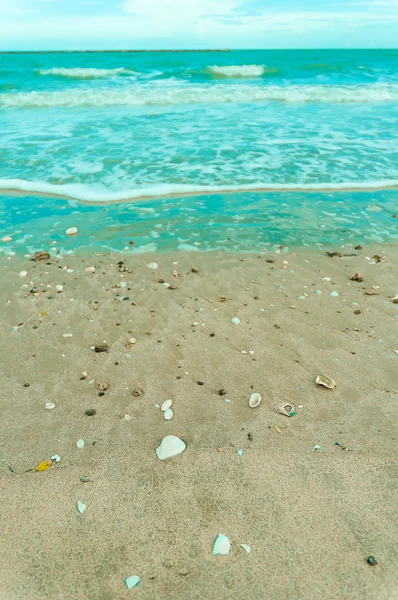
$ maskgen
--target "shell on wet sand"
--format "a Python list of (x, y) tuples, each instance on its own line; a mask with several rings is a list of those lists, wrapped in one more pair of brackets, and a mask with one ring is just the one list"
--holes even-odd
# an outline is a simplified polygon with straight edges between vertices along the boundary
[(167, 435), (162, 441), (158, 448), (156, 448), (156, 454), (159, 460), (165, 460), (171, 458), (180, 454), (186, 449), (186, 445), (184, 441), (177, 437), (173, 435)]
[(168, 421), (172, 419), (173, 417), (173, 412), (171, 408), (167, 408), (163, 413), (164, 419)]
[(254, 408), (258, 406), (261, 402), (261, 397), (259, 393), (254, 393), (250, 396), (249, 401), (249, 406), (252, 408)]
[(231, 549), (231, 545), (230, 541), (228, 537), (222, 534), (217, 534), (217, 536), (214, 542), (213, 549), (213, 556), (220, 555), (228, 555)]
[(316, 378), (316, 384), (323, 386), (329, 389), (333, 389), (336, 385), (335, 381), (331, 378), (329, 376), (323, 375), (318, 375)]
[(167, 410), (168, 409), (170, 409), (173, 403), (174, 402), (170, 399), (168, 399), (163, 402), (161, 406), (161, 409), (163, 412)]

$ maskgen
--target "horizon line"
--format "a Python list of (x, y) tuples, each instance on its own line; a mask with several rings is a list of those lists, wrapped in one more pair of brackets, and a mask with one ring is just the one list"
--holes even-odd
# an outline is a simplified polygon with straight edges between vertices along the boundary
[(60, 49), (38, 50), (0, 50), (0, 55), (9, 54), (40, 54), (63, 53), (152, 53), (177, 53), (190, 52), (195, 53), (204, 52), (209, 53), (213, 52), (254, 51), (315, 51), (319, 50), (326, 51), (345, 51), (349, 50), (368, 51), (390, 50), (394, 51), (398, 51), (398, 47), (363, 48), (359, 47), (345, 48), (347, 47), (335, 48), (331, 47), (325, 48), (319, 47), (317, 48), (208, 48), (186, 49), (182, 48), (170, 49)]

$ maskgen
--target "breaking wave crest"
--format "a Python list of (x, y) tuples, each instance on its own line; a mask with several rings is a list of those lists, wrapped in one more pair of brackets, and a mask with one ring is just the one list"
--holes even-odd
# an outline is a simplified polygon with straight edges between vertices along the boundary
[(315, 85), (266, 86), (232, 85), (223, 84), (213, 85), (201, 85), (182, 85), (174, 86), (138, 85), (128, 90), (92, 89), (73, 89), (66, 91), (21, 92), (0, 94), (0, 106), (12, 108), (78, 107), (82, 106), (97, 107), (157, 105), (183, 105), (233, 103), (268, 102), (303, 103), (367, 103), (398, 102), (398, 84), (379, 84), (355, 86)]
[(307, 192), (316, 191), (321, 192), (393, 189), (398, 189), (398, 180), (391, 180), (363, 182), (329, 183), (304, 184), (294, 183), (254, 183), (243, 185), (201, 185), (179, 184), (157, 184), (118, 191), (109, 191), (103, 186), (83, 184), (68, 184), (62, 185), (39, 181), (30, 181), (19, 179), (0, 180), (0, 189), (10, 193), (21, 192), (27, 194), (47, 195), (60, 197), (71, 200), (76, 200), (86, 203), (95, 203), (102, 204), (165, 197), (177, 197), (223, 193), (254, 192)]
[(220, 77), (233, 78), (247, 78), (260, 77), (267, 71), (263, 65), (253, 65), (243, 65), (221, 66), (216, 65), (207, 67), (206, 71), (213, 75)]
[(87, 68), (53, 68), (45, 70), (40, 70), (37, 72), (41, 75), (49, 75), (70, 78), (87, 79), (91, 79), (109, 77), (122, 74), (135, 74), (135, 72), (121, 67), (122, 68), (109, 69)]

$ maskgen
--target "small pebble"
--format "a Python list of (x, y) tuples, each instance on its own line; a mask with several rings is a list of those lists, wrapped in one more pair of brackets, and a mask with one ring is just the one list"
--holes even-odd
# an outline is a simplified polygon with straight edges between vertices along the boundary
[(377, 561), (375, 557), (371, 555), (367, 559), (367, 563), (372, 566), (373, 566), (377, 565)]
[(91, 408), (85, 411), (85, 414), (88, 416), (92, 416), (96, 414), (96, 410)]

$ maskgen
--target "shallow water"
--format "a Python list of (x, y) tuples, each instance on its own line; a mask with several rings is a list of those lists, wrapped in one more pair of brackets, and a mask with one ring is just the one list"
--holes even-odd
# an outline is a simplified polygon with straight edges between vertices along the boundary
[[(39, 249), (55, 248), (63, 252), (78, 248), (91, 251), (142, 252), (183, 250), (194, 251), (207, 251), (219, 249), (256, 252), (282, 245), (290, 247), (363, 243), (393, 243), (398, 241), (397, 220), (393, 215), (398, 203), (398, 190), (389, 190), (380, 192), (293, 193), (244, 193), (210, 195), (171, 199), (162, 199), (112, 204), (108, 206), (85, 205), (72, 201), (41, 197), (0, 197), (0, 235), (13, 237), (11, 242), (0, 242), (0, 252), (32, 252)], [(78, 236), (69, 238), (64, 231), (73, 226), (78, 228)]]

